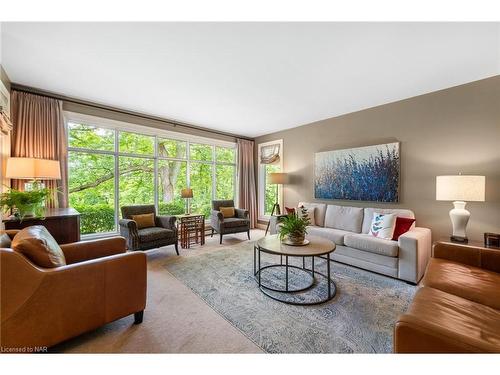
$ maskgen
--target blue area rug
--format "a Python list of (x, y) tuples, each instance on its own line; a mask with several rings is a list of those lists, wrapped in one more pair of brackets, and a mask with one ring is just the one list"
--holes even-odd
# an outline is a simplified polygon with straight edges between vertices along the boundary
[[(174, 258), (165, 265), (166, 269), (205, 301), (210, 306), (266, 352), (271, 353), (388, 353), (392, 352), (393, 325), (398, 315), (406, 310), (414, 295), (416, 288), (403, 282), (356, 268), (332, 262), (332, 277), (337, 286), (337, 293), (334, 299), (323, 304), (312, 306), (294, 306), (275, 301), (263, 294), (259, 289), (253, 274), (253, 242), (247, 242), (242, 244), (197, 256)], [(326, 289), (326, 283), (319, 283), (309, 293), (299, 298), (315, 299)], [(290, 279), (291, 285), (299, 286), (305, 282), (298, 271)], [(262, 258), (264, 264), (279, 263), (279, 256), (266, 255)], [(275, 275), (271, 272), (282, 272), (278, 269), (268, 269), (269, 273), (261, 275), (271, 283)], [(326, 261), (316, 260), (316, 269), (326, 273)], [(302, 258), (296, 259), (293, 264), (302, 266)]]

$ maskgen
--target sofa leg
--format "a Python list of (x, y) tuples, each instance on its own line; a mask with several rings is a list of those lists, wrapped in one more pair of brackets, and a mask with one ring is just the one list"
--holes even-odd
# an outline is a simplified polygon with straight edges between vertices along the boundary
[(214, 234), (214, 230), (212, 227), (211, 232), (211, 236), (212, 238)]
[(247, 233), (248, 240), (250, 240), (250, 230), (248, 230)]
[(175, 245), (175, 250), (177, 254), (177, 255), (181, 255), (179, 253), (178, 246), (178, 242), (176, 242)]
[(220, 234), (220, 244), (222, 244), (222, 240), (223, 236), (224, 235)]
[(144, 310), (139, 312), (134, 313), (134, 324), (141, 324), (143, 321)]

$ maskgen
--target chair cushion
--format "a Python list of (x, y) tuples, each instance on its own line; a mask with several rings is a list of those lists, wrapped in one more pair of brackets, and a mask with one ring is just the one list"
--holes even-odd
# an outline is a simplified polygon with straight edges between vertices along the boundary
[(136, 222), (137, 226), (138, 229), (145, 228), (154, 227), (155, 225), (154, 213), (150, 213), (146, 214), (132, 215), (131, 218)]
[(219, 209), (221, 213), (222, 213), (224, 218), (231, 218), (235, 217), (235, 208), (233, 207), (226, 207), (220, 206)]
[(224, 219), (223, 224), (225, 228), (230, 228), (244, 226), (248, 226), (249, 224), (249, 220), (240, 218), (226, 218), (228, 219)]
[(347, 234), (344, 238), (344, 245), (357, 249), (374, 253), (387, 256), (396, 257), (398, 256), (399, 250), (398, 242), (395, 241), (382, 239), (374, 237), (368, 234)]
[(53, 268), (66, 265), (66, 262), (64, 254), (62, 250), (55, 240), (45, 227), (41, 225), (36, 225), (34, 226), (26, 227), (16, 234), (12, 241), (12, 249), (17, 252), (21, 253), (37, 265), (44, 268)]
[(315, 226), (307, 226), (307, 234), (313, 236), (317, 236), (328, 239), (332, 241), (337, 245), (344, 245), (344, 236), (348, 234), (352, 234), (352, 232), (345, 231), (337, 229), (330, 228), (326, 228)]
[(475, 302), (500, 310), (500, 274), (480, 268), (438, 258), (430, 258), (425, 275), (422, 281), (423, 285), (444, 291)]
[(344, 230), (356, 233), (361, 233), (361, 226), (363, 219), (363, 208), (343, 206), (333, 205), (328, 205), (326, 211), (324, 226), (326, 227)]
[(164, 228), (156, 227), (149, 227), (147, 228), (139, 229), (138, 232), (140, 242), (149, 242), (156, 241), (168, 238), (175, 237), (175, 233), (173, 230)]

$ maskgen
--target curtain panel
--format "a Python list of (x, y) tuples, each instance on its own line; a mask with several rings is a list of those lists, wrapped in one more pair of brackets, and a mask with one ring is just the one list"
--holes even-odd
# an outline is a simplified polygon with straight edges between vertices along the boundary
[[(68, 183), (67, 160), (67, 140), (62, 109), (62, 101), (55, 99), (28, 93), (13, 90), (11, 100), (11, 115), (13, 126), (11, 142), (12, 157), (29, 157), (56, 160), (60, 161), (61, 175), (61, 180), (44, 180), (46, 187), (56, 190), (53, 197), (47, 203), (48, 207), (68, 207)], [(25, 181), (13, 179), (11, 184), (14, 189), (23, 189)]]
[(252, 141), (241, 139), (237, 139), (238, 155), (238, 189), (239, 207), (248, 210), (250, 214), (250, 228), (255, 228), (257, 224), (258, 213), (257, 208), (256, 182), (255, 178), (254, 161), (254, 142)]

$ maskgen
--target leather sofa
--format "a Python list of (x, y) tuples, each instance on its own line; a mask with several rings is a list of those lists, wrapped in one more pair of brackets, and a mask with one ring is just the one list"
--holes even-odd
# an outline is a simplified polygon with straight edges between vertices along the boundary
[[(21, 253), (9, 248), (0, 248), (0, 265), (1, 317), (0, 344), (3, 352), (25, 352), (26, 348), (37, 348), (49, 347), (115, 320), (134, 314), (136, 324), (142, 322), (146, 299), (147, 266), (145, 253), (139, 252), (126, 252), (126, 244), (123, 236), (104, 239), (65, 244), (60, 245), (65, 258), (65, 265), (52, 268), (44, 268), (37, 265)], [(17, 230), (5, 231), (11, 239), (17, 234)]]
[(394, 352), (399, 353), (500, 353), (500, 250), (467, 245), (438, 242), (433, 247), (433, 255), (429, 262), (426, 273), (422, 281), (423, 286), (416, 294), (407, 312), (399, 317), (395, 325), (394, 336)]
[[(431, 252), (431, 229), (417, 227), (413, 224), (410, 230), (399, 237), (398, 241), (387, 240), (374, 237), (368, 234), (374, 212), (385, 213), (394, 213), (401, 217), (415, 219), (414, 213), (409, 210), (401, 209), (365, 208), (322, 204), (317, 203), (299, 202), (298, 207), (303, 206), (308, 209), (314, 208), (314, 225), (308, 226), (307, 231), (308, 235), (324, 237), (336, 243), (336, 249), (332, 256), (333, 260), (417, 284), (423, 275)], [(277, 223), (278, 217), (271, 217), (271, 234), (277, 233)]]

